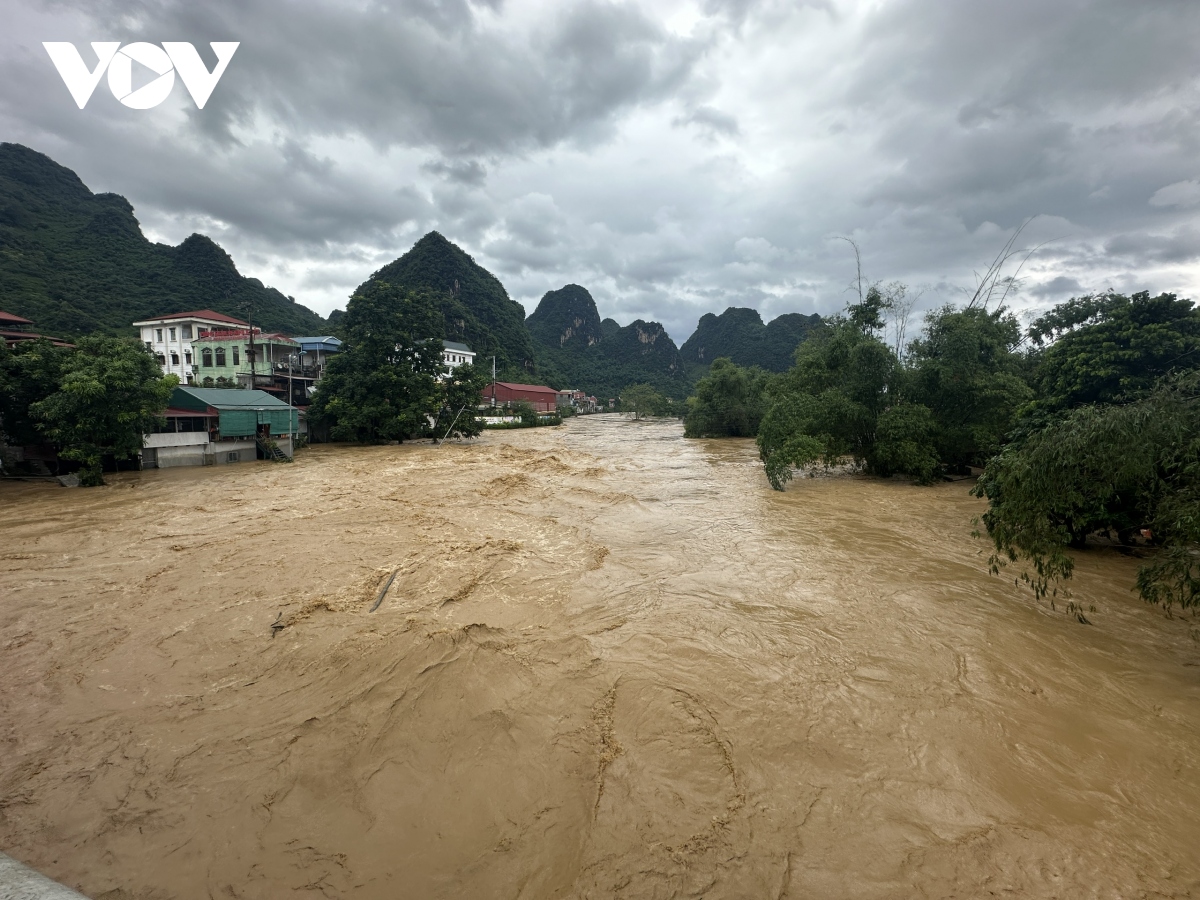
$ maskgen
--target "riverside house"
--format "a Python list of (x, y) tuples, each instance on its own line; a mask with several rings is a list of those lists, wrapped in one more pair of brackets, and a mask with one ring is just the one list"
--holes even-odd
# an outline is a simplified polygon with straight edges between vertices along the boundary
[(301, 346), (294, 340), (279, 333), (263, 333), (258, 329), (246, 329), (212, 330), (194, 341), (196, 378), (200, 385), (211, 386), (220, 379), (229, 384), (244, 388), (255, 388), (275, 391), (278, 371), (286, 372), (290, 360), (297, 364)]
[(509, 407), (517, 403), (529, 403), (538, 413), (554, 413), (558, 405), (558, 392), (551, 387), (497, 381), (486, 385), (481, 404), (493, 407)]
[(181, 312), (134, 322), (144, 344), (155, 356), (165, 375), (176, 374), (182, 384), (191, 384), (200, 380), (195, 371), (195, 351), (192, 342), (214, 330), (236, 328), (249, 329), (247, 322), (210, 310)]
[(216, 465), (247, 461), (270, 456), (293, 457), (295, 438), (300, 428), (298, 411), (270, 394), (257, 390), (212, 389), (181, 385), (174, 389), (165, 413), (166, 425), (154, 433), (145, 435), (141, 459), (143, 468), (162, 468), (175, 466)]

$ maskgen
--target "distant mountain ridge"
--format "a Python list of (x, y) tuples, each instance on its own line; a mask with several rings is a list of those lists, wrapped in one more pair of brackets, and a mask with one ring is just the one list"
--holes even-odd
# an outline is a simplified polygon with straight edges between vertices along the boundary
[(18, 144), (0, 142), (0, 309), (34, 320), (40, 332), (70, 336), (96, 332), (132, 335), (131, 322), (153, 316), (205, 308), (243, 319), (251, 308), (255, 324), (269, 330), (298, 334), (325, 333), (328, 324), (318, 314), (258, 280), (242, 276), (227, 253), (207, 236), (194, 233), (177, 247), (149, 242), (143, 235), (130, 202), (113, 193), (93, 194), (74, 172), (40, 153)]
[(716, 358), (725, 357), (742, 366), (756, 365), (769, 371), (782, 372), (791, 367), (796, 347), (806, 339), (811, 331), (822, 326), (820, 315), (784, 314), (765, 325), (757, 311), (750, 308), (729, 307), (719, 315), (708, 313), (700, 318), (696, 330), (680, 349), (682, 359), (689, 368), (706, 367)]
[(601, 320), (594, 300), (586, 289), (576, 284), (546, 293), (526, 322), (536, 346), (539, 370), (554, 387), (581, 389), (602, 399), (616, 398), (624, 387), (636, 383), (649, 383), (665, 395), (681, 399), (689, 388), (678, 349), (660, 323), (637, 320), (623, 327), (611, 319)]

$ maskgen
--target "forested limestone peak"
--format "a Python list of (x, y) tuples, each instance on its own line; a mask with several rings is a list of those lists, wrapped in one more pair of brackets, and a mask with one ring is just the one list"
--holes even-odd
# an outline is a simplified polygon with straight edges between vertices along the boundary
[(501, 282), (463, 250), (436, 231), (432, 231), (423, 237), (407, 252), (372, 275), (370, 281), (379, 281), (414, 290), (427, 290), (434, 294), (445, 320), (445, 338), (468, 343), (481, 359), (496, 355), (498, 368), (504, 376), (525, 379), (535, 370), (533, 344), (524, 323), (524, 308), (509, 297)]
[(546, 292), (535, 311), (525, 321), (532, 337), (538, 343), (565, 348), (590, 346), (602, 341), (601, 322), (594, 299), (586, 289), (576, 284), (569, 284), (557, 290)]
[(696, 330), (680, 349), (682, 359), (687, 366), (708, 366), (715, 358), (726, 357), (743, 366), (757, 366), (772, 371), (783, 372), (790, 366), (795, 349), (821, 321), (819, 315), (785, 314), (764, 325), (760, 313), (750, 308), (729, 307), (719, 315), (708, 313), (701, 317)]
[(207, 308), (241, 318), (252, 308), (256, 324), (268, 329), (294, 333), (321, 333), (328, 327), (320, 316), (253, 278), (242, 278), (228, 254), (206, 236), (193, 235), (177, 247), (152, 243), (143, 236), (132, 206), (121, 194), (93, 194), (74, 172), (33, 149), (7, 142), (0, 145), (0, 290), (6, 310), (33, 320), (42, 332), (73, 337), (89, 333), (132, 334), (131, 322), (148, 317), (187, 310)]

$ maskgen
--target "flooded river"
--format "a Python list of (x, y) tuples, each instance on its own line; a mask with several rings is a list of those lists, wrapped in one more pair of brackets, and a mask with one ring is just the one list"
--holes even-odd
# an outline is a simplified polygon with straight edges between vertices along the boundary
[(684, 441), (679, 424), (638, 423), (603, 415), (556, 428), (489, 433), (472, 445), (311, 448), (289, 466), (266, 463), (120, 474), (93, 491), (8, 482), (0, 491), (0, 849), (95, 898), (670, 898), (1119, 897), (1200, 896), (1200, 653), (1195, 618), (1167, 618), (1131, 593), (1136, 561), (1096, 551), (1081, 556), (1073, 589), (1093, 624), (1083, 625), (986, 570), (986, 548), (969, 535), (980, 506), (963, 482), (926, 488), (854, 477), (797, 479), (783, 495), (769, 490), (750, 441)]

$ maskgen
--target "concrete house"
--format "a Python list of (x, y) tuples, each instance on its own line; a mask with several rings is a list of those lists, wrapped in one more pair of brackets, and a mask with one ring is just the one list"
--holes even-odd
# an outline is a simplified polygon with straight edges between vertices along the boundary
[(236, 327), (249, 328), (248, 323), (208, 309), (196, 311), (174, 313), (133, 323), (146, 347), (153, 353), (161, 366), (164, 374), (175, 374), (180, 378), (181, 384), (193, 384), (196, 380), (193, 341), (214, 330)]
[(443, 340), (443, 362), (447, 369), (451, 370), (464, 363), (473, 364), (477, 355), (468, 345), (458, 342)]
[(259, 390), (209, 389), (181, 385), (173, 391), (166, 413), (166, 425), (159, 431), (144, 436), (144, 448), (141, 455), (143, 468), (160, 468), (191, 465), (215, 465), (254, 460), (266, 455), (269, 449), (266, 441), (274, 442), (282, 454), (290, 458), (294, 453), (294, 440), (299, 428), (298, 411), (277, 398)]
[(276, 333), (264, 333), (256, 328), (211, 330), (194, 341), (196, 383), (209, 386), (220, 379), (243, 388), (274, 389), (280, 371), (286, 374), (290, 360), (296, 365), (301, 347), (295, 340)]

